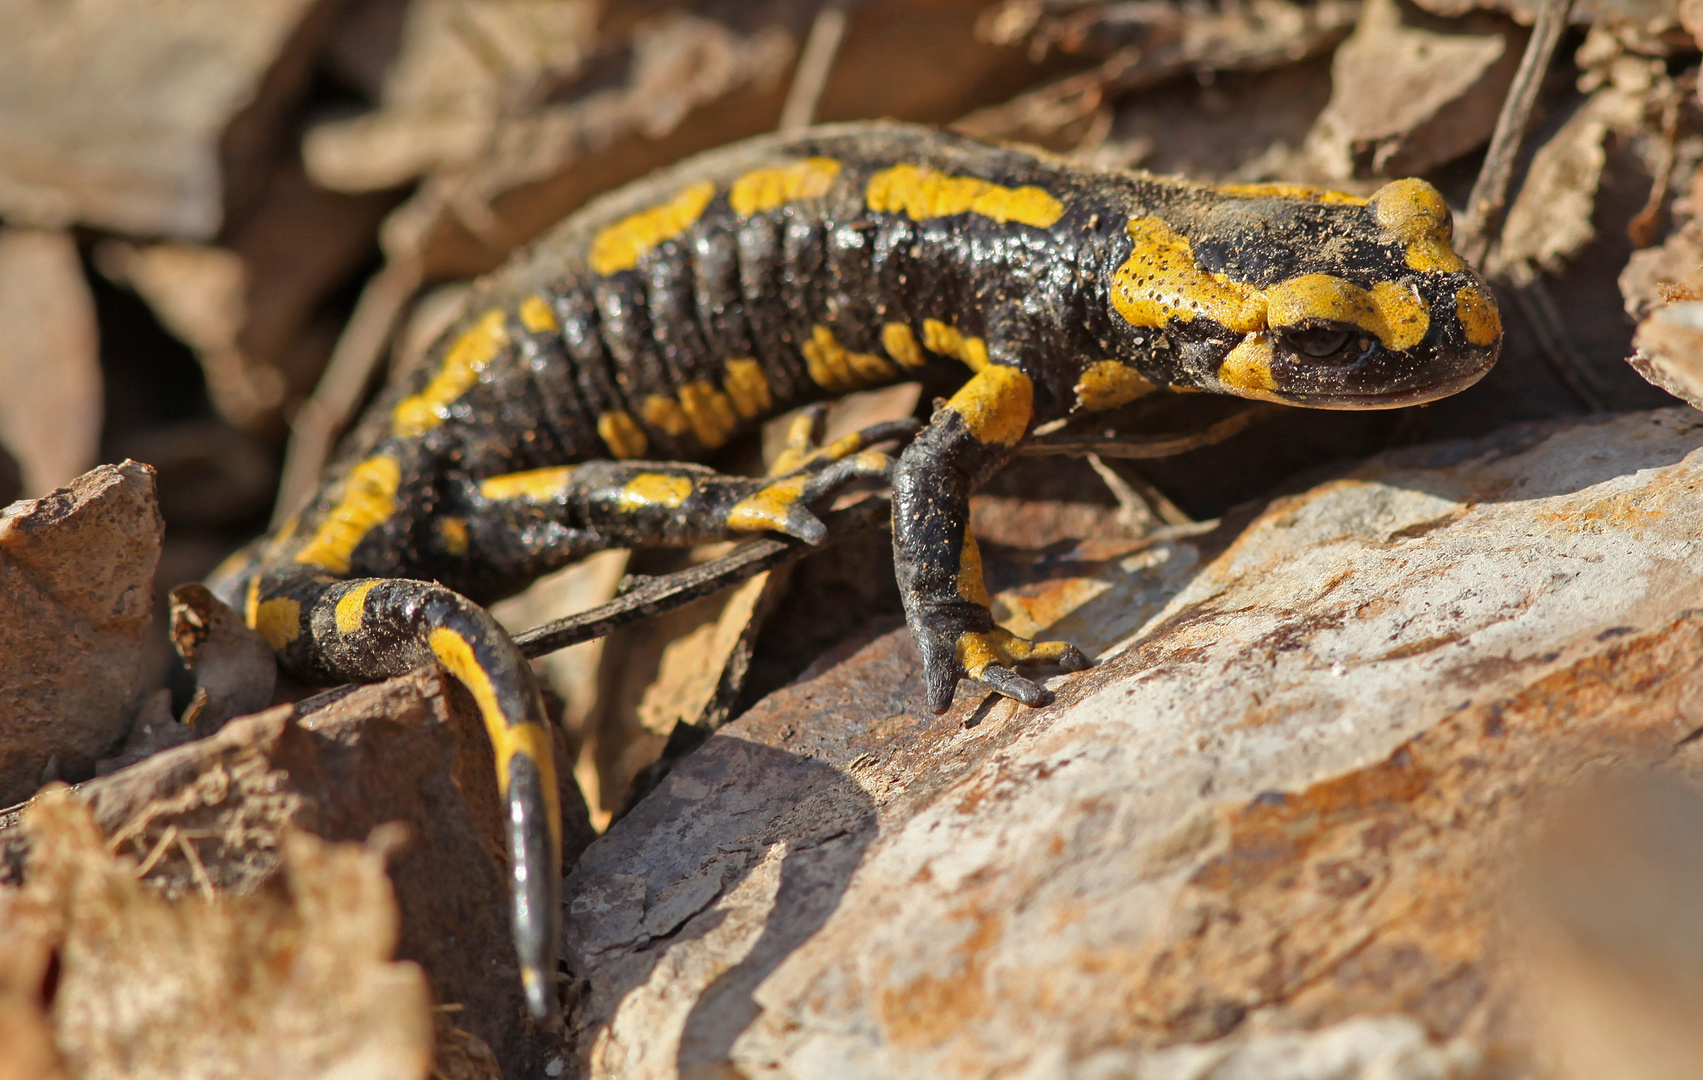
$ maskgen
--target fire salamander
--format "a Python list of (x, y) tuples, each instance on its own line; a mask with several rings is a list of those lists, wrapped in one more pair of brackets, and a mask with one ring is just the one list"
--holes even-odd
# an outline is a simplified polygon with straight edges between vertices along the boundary
[[(590, 552), (611, 547), (698, 544), (772, 531), (817, 542), (824, 528), (813, 512), (854, 479), (890, 484), (896, 568), (909, 626), (922, 653), (927, 704), (944, 712), (964, 676), (1031, 706), (1047, 693), (1014, 669), (1031, 661), (1076, 671), (1089, 661), (1069, 643), (1027, 641), (994, 624), (968, 517), (968, 498), (1041, 423), (1120, 405), (1159, 388), (1188, 389), (1326, 409), (1383, 409), (1430, 401), (1472, 385), (1497, 359), (1502, 329), (1493, 296), (1451, 248), (1451, 216), (1437, 190), (1418, 179), (1392, 181), (1367, 199), (1288, 183), (1208, 187), (1086, 165), (907, 125), (847, 124), (755, 140), (703, 155), (590, 204), (477, 287), (468, 313), (413, 371), (396, 380), (357, 426), (309, 509), (220, 568), (213, 585), (272, 644), (284, 669), (310, 681), (374, 680), (435, 662), (469, 690), (487, 725), (509, 814), (515, 944), (531, 1011), (552, 1012), (560, 869), (557, 784), (541, 701), (526, 662), (483, 606)], [(743, 478), (687, 463), (798, 403), (910, 378), (930, 365), (957, 371), (961, 386), (896, 457), (870, 449), (876, 433), (839, 440), (778, 477)]]

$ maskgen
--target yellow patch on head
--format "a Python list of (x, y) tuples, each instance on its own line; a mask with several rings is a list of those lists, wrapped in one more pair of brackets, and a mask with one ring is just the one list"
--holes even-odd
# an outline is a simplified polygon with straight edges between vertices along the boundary
[(884, 325), (882, 331), (883, 347), (891, 358), (904, 367), (921, 367), (927, 362), (909, 325), (896, 322), (889, 322)]
[(924, 319), (923, 345), (930, 351), (957, 359), (966, 364), (972, 371), (979, 372), (990, 363), (985, 343), (981, 338), (964, 336), (957, 328), (935, 319)]
[(845, 348), (828, 327), (818, 324), (812, 328), (812, 338), (801, 346), (808, 373), (814, 382), (830, 391), (845, 392), (893, 378), (897, 375), (896, 369), (885, 360), (872, 354), (856, 352)]
[(1425, 337), (1430, 323), (1428, 307), (1414, 286), (1380, 281), (1369, 291), (1334, 275), (1312, 274), (1282, 282), (1265, 289), (1269, 325), (1274, 329), (1296, 326), (1312, 319), (1349, 324), (1377, 337), (1386, 348), (1396, 351), (1408, 351)]
[(755, 170), (747, 173), (735, 180), (729, 192), (729, 203), (740, 217), (747, 218), (792, 202), (819, 197), (827, 193), (842, 167), (836, 159), (817, 156), (787, 166)]
[(1405, 260), (1410, 269), (1423, 272), (1454, 272), (1466, 269), (1465, 261), (1452, 249), (1452, 219), (1446, 203), (1436, 188), (1422, 180), (1411, 178), (1393, 181), (1374, 194), (1369, 202), (1374, 220), (1396, 239), (1406, 245)]
[(685, 231), (699, 219), (715, 194), (715, 184), (709, 180), (688, 187), (668, 202), (626, 217), (602, 230), (593, 240), (588, 258), (591, 268), (599, 275), (606, 276), (635, 267), (642, 256), (653, 248)]
[(1363, 206), (1369, 201), (1365, 198), (1330, 189), (1294, 183), (1255, 183), (1223, 186), (1214, 189), (1217, 194), (1233, 198), (1284, 198), (1330, 205), (1342, 205)]
[(1262, 400), (1281, 401), (1271, 367), (1274, 356), (1274, 348), (1270, 336), (1262, 331), (1249, 334), (1229, 352), (1220, 365), (1217, 378), (1225, 387), (1238, 396)]
[(676, 399), (665, 395), (653, 395), (645, 399), (640, 410), (641, 416), (645, 423), (666, 433), (671, 436), (681, 436), (691, 427), (690, 422), (684, 410)]
[(1456, 316), (1469, 343), (1479, 346), (1485, 346), (1495, 343), (1502, 336), (1502, 325), (1498, 307), (1494, 299), (1486, 290), (1474, 285), (1461, 287), (1455, 294)]
[(700, 443), (708, 449), (723, 445), (738, 426), (739, 418), (731, 398), (709, 382), (700, 381), (687, 384), (679, 390), (679, 400), (694, 433)]
[(956, 590), (960, 598), (985, 608), (990, 605), (990, 598), (986, 588), (979, 546), (972, 534), (966, 526), (961, 547), (959, 568), (956, 577)]
[(690, 478), (657, 473), (644, 473), (636, 476), (623, 487), (618, 498), (618, 508), (626, 513), (649, 507), (661, 507), (672, 509), (682, 506), (693, 490), (693, 482)]
[(294, 561), (300, 564), (316, 566), (337, 574), (348, 573), (353, 551), (370, 530), (389, 519), (397, 509), (395, 497), (400, 481), (400, 467), (395, 460), (381, 455), (369, 458), (355, 465), (344, 478), (341, 497), (302, 548), (295, 553)]
[(359, 584), (339, 599), (334, 609), (334, 621), (339, 633), (346, 635), (357, 632), (361, 627), (364, 620), (364, 611), (367, 594), (378, 584), (378, 579)]
[(1265, 302), (1258, 289), (1210, 274), (1197, 267), (1190, 242), (1160, 218), (1132, 218), (1126, 229), (1134, 244), (1131, 255), (1114, 273), (1110, 291), (1113, 306), (1126, 321), (1137, 327), (1164, 327), (1174, 319), (1185, 321), (1207, 316), (1237, 334), (1262, 329), (1265, 323)]
[(771, 391), (761, 364), (753, 358), (735, 358), (724, 363), (723, 388), (731, 401), (734, 408), (742, 418), (751, 419), (768, 410), (772, 404)]
[(626, 411), (615, 410), (603, 414), (598, 418), (596, 426), (599, 435), (613, 456), (619, 459), (629, 459), (643, 457), (648, 447), (648, 440), (644, 432)]
[(1115, 408), (1153, 392), (1157, 388), (1131, 368), (1118, 361), (1099, 361), (1088, 366), (1082, 373), (1074, 388), (1079, 407), (1090, 410), (1099, 410)]
[(947, 402), (946, 409), (959, 415), (972, 435), (981, 443), (1009, 447), (1017, 445), (1026, 433), (1033, 411), (1033, 385), (1029, 377), (1014, 367), (990, 364), (975, 375)]
[(552, 501), (563, 494), (574, 471), (575, 466), (557, 466), (500, 475), (486, 479), (479, 484), (478, 493), (484, 498), (502, 501), (522, 498), (537, 501)]
[(468, 689), (480, 709), (494, 752), (500, 795), (507, 797), (512, 774), (512, 760), (519, 755), (530, 758), (538, 768), (552, 843), (559, 846), (561, 822), (559, 795), (555, 779), (553, 744), (549, 732), (539, 723), (527, 721), (510, 722), (503, 712), (497, 692), (489, 673), (479, 664), (470, 642), (455, 630), (441, 627), (432, 630), (428, 636), (428, 645), (441, 666)]
[(481, 372), (498, 356), (509, 341), (505, 314), (499, 308), (487, 311), (449, 347), (437, 372), (422, 390), (405, 398), (396, 405), (392, 413), (392, 434), (402, 438), (415, 437), (441, 424), (448, 417), (447, 408), (475, 384)]
[(436, 523), (438, 533), (447, 553), (453, 556), (465, 555), (469, 549), (470, 541), (467, 519), (459, 517), (439, 517)]
[(799, 476), (771, 483), (731, 508), (726, 519), (726, 525), (731, 531), (750, 532), (770, 530), (783, 531), (790, 511), (802, 495), (809, 477)]
[(1014, 222), (1048, 229), (1062, 217), (1063, 203), (1043, 189), (1036, 186), (1008, 187), (972, 177), (953, 176), (925, 167), (901, 163), (872, 175), (865, 190), (868, 210), (879, 213), (902, 213), (917, 221), (971, 212), (1003, 223)]
[(560, 326), (554, 312), (548, 303), (541, 296), (533, 295), (524, 299), (519, 306), (517, 314), (521, 323), (526, 330), (534, 334), (554, 333), (559, 331)]

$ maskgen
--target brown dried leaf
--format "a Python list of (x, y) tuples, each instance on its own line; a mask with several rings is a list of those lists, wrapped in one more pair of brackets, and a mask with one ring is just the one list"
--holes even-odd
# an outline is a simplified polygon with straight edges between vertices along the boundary
[(38, 496), (70, 481), (96, 463), (101, 431), (103, 391), (94, 307), (72, 237), (63, 232), (0, 229), (0, 388), (0, 440), (15, 455), (22, 470), (22, 493)]
[(36, 798), (23, 822), (32, 844), (27, 881), (1, 933), (13, 950), (44, 943), (58, 954), (58, 976), (49, 1010), (56, 1044), (75, 1076), (125, 1078), (426, 1076), (433, 1042), (429, 990), (418, 966), (389, 961), (398, 936), (396, 905), (384, 872), (385, 852), (398, 838), (377, 833), (369, 845), (328, 844), (294, 831), (282, 836), (282, 872), (274, 887), (250, 895), (163, 900), (139, 882), (134, 861), (109, 853), (90, 810), (61, 788)]
[(95, 761), (125, 734), (144, 688), (143, 635), (148, 623), (163, 526), (154, 496), (153, 469), (129, 460), (118, 466), (101, 466), (46, 497), (0, 509), (0, 718), (0, 806), (23, 800), (41, 785), (44, 768), (57, 756), (59, 775), (92, 776)]
[(227, 205), (244, 203), (253, 190), (257, 157), (269, 157), (279, 107), (303, 84), (308, 34), (297, 35), (308, 17), (329, 7), (314, 0), (263, 0), (234, 6), (221, 0), (100, 0), (72, 5), (3, 0), (0, 21), (8, 29), (0, 46), (0, 168), (0, 213), (13, 220), (57, 227), (80, 221), (136, 234), (208, 238), (220, 228)]
[(1672, 304), (1656, 310), (1640, 324), (1634, 340), (1636, 350), (1627, 361), (1645, 380), (1699, 409), (1703, 409), (1703, 301), (1692, 300)]
[(1308, 151), (1326, 176), (1338, 179), (1410, 175), (1454, 159), (1488, 140), (1517, 66), (1527, 34), (1502, 19), (1484, 15), (1453, 23), (1435, 19), (1392, 0), (1368, 0), (1356, 29), (1334, 56), (1332, 100), (1308, 139)]

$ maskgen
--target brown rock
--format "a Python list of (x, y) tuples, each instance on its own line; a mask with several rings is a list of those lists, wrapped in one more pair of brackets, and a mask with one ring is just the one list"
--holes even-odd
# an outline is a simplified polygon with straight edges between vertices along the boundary
[(1490, 439), (1392, 454), (1209, 535), (1176, 534), (1001, 597), (1010, 614), (1101, 653), (1099, 668), (1050, 680), (1058, 702), (1034, 711), (962, 687), (954, 711), (936, 719), (921, 708), (919, 663), (907, 635), (879, 627), (721, 731), (583, 856), (568, 883), (569, 964), (585, 981), (571, 1043), (580, 1076), (621, 1077), (731, 1074), (826, 1077), (989, 1076), (1372, 1077), (1407, 1059), (1415, 1076), (1465, 1078), (1530, 1046), (1512, 974), (1490, 942), (1509, 859), (1549, 795), (1588, 765), (1666, 761), (1703, 726), (1703, 588), (1695, 571), (1703, 511), (1703, 421), (1682, 409), (1582, 424), (1516, 427)]
[(15, 454), (22, 471), (22, 494), (38, 496), (68, 483), (95, 464), (99, 449), (103, 402), (94, 307), (73, 239), (64, 232), (4, 228), (0, 233), (0, 388), (0, 441)]
[[(154, 892), (173, 899), (203, 893), (247, 895), (272, 889), (280, 871), (287, 833), (301, 828), (327, 840), (363, 839), (382, 824), (401, 822), (407, 839), (388, 860), (401, 920), (396, 954), (421, 964), (437, 1001), (459, 1005), (454, 1025), (490, 1047), (511, 1076), (535, 1073), (551, 1043), (527, 1022), (510, 940), (502, 823), (490, 750), (475, 707), (431, 672), (352, 690), (304, 716), (314, 700), (235, 720), (210, 738), (156, 754), (140, 764), (82, 785), (77, 795), (89, 805), (109, 846), (147, 867), (145, 881)], [(565, 854), (570, 864), (591, 837), (584, 806), (570, 780), (563, 787)], [(16, 834), (0, 832), (0, 867), (20, 863)]]
[(129, 460), (118, 466), (101, 466), (52, 494), (0, 510), (0, 718), (0, 805), (22, 801), (45, 781), (44, 770), (75, 779), (93, 775), (94, 763), (124, 737), (144, 688), (143, 635), (148, 623), (163, 526), (154, 497), (152, 468)]

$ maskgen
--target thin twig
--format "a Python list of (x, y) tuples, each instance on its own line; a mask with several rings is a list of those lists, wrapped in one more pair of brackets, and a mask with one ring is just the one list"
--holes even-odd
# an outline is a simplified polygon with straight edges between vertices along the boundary
[(1469, 263), (1482, 268), (1493, 236), (1500, 226), (1512, 177), (1542, 84), (1568, 22), (1573, 0), (1545, 0), (1537, 15), (1533, 31), (1503, 105), (1484, 160), (1470, 196), (1461, 230), (1460, 252)]
[(802, 51), (779, 122), (778, 131), (783, 134), (795, 133), (809, 126), (813, 121), (846, 28), (849, 0), (825, 0), (818, 11)]
[(272, 524), (276, 528), (310, 498), (336, 439), (352, 418), (395, 331), (405, 307), (420, 285), (421, 271), (415, 260), (393, 261), (368, 282), (314, 392), (295, 414)]
[(179, 847), (189, 862), (195, 879), (206, 902), (213, 903), (216, 899), (216, 892), (209, 874), (193, 845), (188, 838), (180, 833), (177, 838)]
[(1147, 435), (1124, 435), (1110, 432), (1100, 438), (1073, 431), (1061, 431), (1033, 437), (1024, 443), (1018, 453), (1028, 456), (1097, 454), (1102, 457), (1126, 459), (1154, 459), (1174, 456), (1224, 441), (1254, 425), (1283, 411), (1283, 406), (1255, 403), (1196, 432)]
[(672, 574), (651, 579), (611, 601), (582, 613), (547, 623), (514, 636), (523, 654), (532, 660), (569, 646), (605, 636), (616, 630), (678, 608), (761, 573), (792, 562), (879, 526), (889, 518), (891, 508), (885, 498), (871, 497), (844, 509), (823, 516), (828, 538), (816, 548), (791, 538), (764, 538), (745, 545), (719, 559)]

